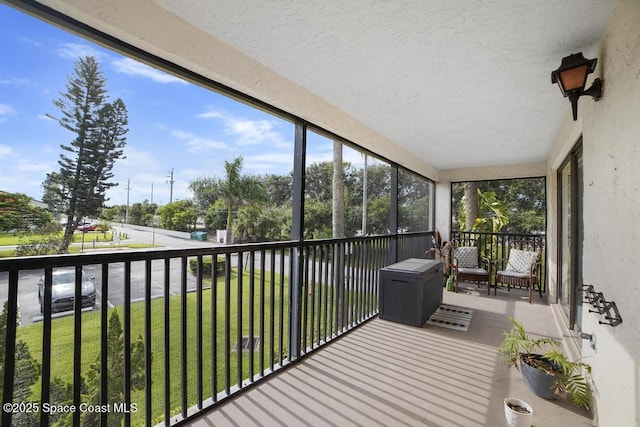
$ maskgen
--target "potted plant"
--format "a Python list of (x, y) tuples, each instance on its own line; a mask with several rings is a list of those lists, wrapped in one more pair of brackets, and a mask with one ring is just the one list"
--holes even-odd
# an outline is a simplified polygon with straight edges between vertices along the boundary
[(533, 339), (529, 338), (521, 323), (510, 317), (513, 327), (510, 331), (504, 333), (504, 339), (498, 348), (503, 362), (508, 366), (512, 366), (522, 371), (525, 381), (534, 393), (546, 399), (558, 399), (565, 400), (569, 399), (576, 405), (588, 409), (591, 402), (591, 388), (586, 378), (591, 372), (591, 366), (581, 361), (570, 361), (560, 350), (561, 344), (558, 340), (551, 338), (545, 338)]
[(443, 271), (445, 278), (449, 277), (450, 273), (450, 265), (449, 260), (451, 247), (450, 242), (443, 240), (439, 230), (436, 229), (433, 238), (432, 236), (433, 254), (433, 258), (436, 260), (442, 261), (443, 265)]

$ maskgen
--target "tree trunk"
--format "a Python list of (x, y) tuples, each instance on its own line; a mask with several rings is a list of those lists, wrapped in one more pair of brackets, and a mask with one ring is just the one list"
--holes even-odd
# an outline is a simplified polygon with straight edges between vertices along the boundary
[(342, 144), (337, 141), (333, 141), (333, 172), (332, 189), (333, 209), (332, 220), (333, 238), (340, 238), (345, 237), (345, 219), (344, 196), (344, 177), (342, 151)]
[[(333, 208), (332, 221), (333, 238), (340, 238), (345, 237), (344, 177), (342, 151), (342, 144), (334, 139), (333, 146), (333, 168), (332, 191)], [(334, 269), (334, 278), (336, 286), (337, 300), (336, 318), (337, 326), (340, 330), (346, 325), (348, 318), (346, 299), (345, 266), (345, 260), (346, 254), (343, 246), (338, 245), (337, 262)]]
[(476, 219), (479, 218), (479, 211), (478, 188), (476, 182), (464, 182), (464, 194), (465, 204), (464, 202), (466, 224), (465, 225), (465, 230), (470, 231), (473, 229)]
[(233, 207), (229, 206), (227, 214), (226, 231), (225, 244), (228, 245), (233, 243), (232, 224), (232, 219)]

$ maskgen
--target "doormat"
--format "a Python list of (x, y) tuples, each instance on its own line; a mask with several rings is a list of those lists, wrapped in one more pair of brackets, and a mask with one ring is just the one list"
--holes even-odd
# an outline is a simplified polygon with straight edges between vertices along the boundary
[(452, 329), (462, 331), (468, 331), (473, 313), (472, 309), (451, 305), (441, 304), (435, 311), (427, 321), (427, 324)]

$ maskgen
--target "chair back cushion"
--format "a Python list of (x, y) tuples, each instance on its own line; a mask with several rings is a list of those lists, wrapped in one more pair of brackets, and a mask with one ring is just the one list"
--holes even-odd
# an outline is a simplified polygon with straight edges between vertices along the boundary
[(458, 267), (467, 268), (478, 268), (478, 248), (476, 247), (463, 246), (455, 249), (455, 255), (458, 262)]
[(532, 265), (536, 262), (537, 258), (537, 253), (535, 252), (516, 249), (510, 249), (509, 256), (506, 270), (510, 270), (515, 271), (521, 273), (529, 273)]

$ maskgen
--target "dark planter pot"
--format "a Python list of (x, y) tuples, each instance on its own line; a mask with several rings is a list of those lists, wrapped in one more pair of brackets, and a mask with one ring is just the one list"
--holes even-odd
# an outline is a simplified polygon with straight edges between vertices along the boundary
[[(557, 375), (551, 375), (526, 363), (525, 359), (521, 357), (521, 368), (523, 377), (526, 383), (535, 394), (547, 400), (555, 400), (556, 397), (553, 391), (553, 384), (557, 377)], [(551, 369), (554, 369), (554, 364), (541, 355), (529, 354), (531, 355), (521, 355), (536, 359), (538, 362), (548, 364)]]

